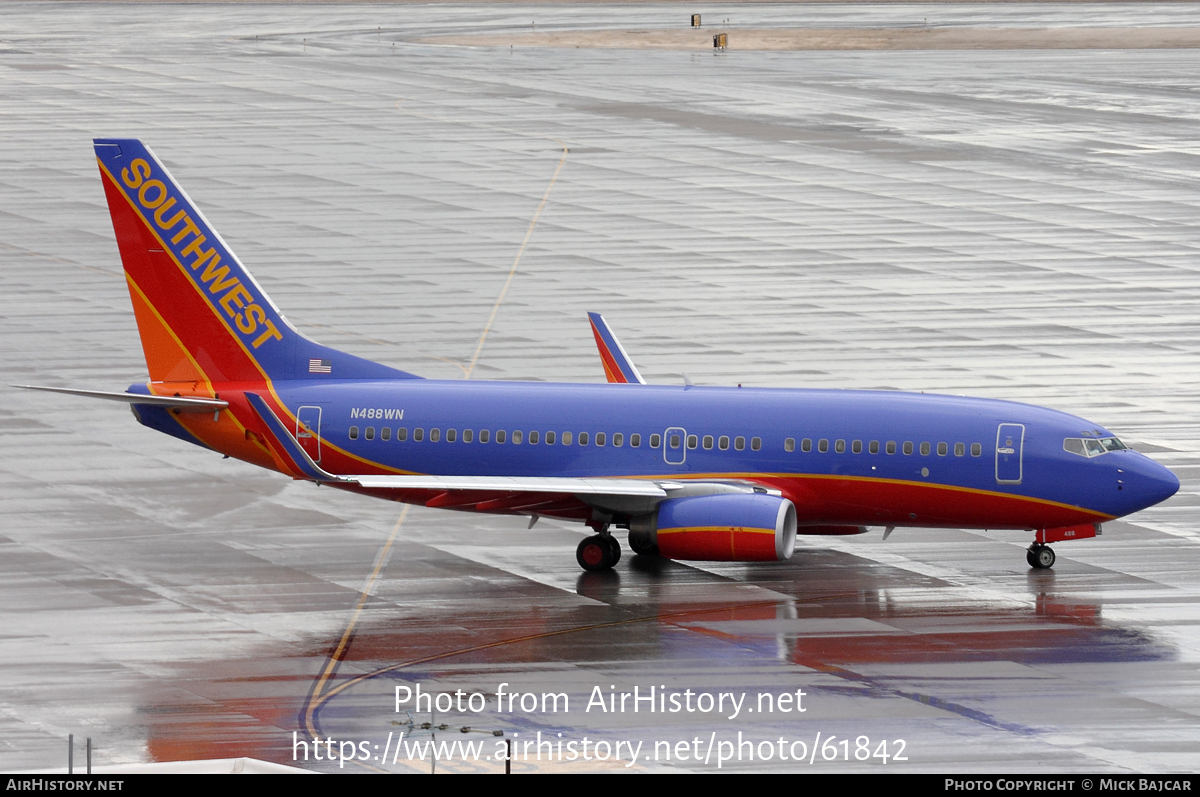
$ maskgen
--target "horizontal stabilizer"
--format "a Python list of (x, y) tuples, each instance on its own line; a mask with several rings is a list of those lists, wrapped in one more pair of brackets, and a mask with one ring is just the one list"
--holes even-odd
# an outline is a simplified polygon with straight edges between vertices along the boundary
[(52, 392), (117, 401), (126, 403), (175, 409), (186, 412), (211, 412), (227, 408), (229, 403), (221, 399), (194, 397), (160, 396), (122, 392), (113, 392), (25, 385), (11, 385), (18, 388)]

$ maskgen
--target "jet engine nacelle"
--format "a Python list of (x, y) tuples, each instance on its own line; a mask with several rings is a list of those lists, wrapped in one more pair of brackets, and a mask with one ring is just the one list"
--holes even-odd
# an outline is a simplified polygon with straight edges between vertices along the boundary
[(788, 559), (793, 552), (797, 528), (797, 514), (792, 502), (782, 497), (766, 494), (747, 493), (686, 497), (662, 501), (654, 513), (633, 518), (630, 523), (629, 545), (638, 553), (657, 553), (672, 559), (715, 561), (767, 561)]

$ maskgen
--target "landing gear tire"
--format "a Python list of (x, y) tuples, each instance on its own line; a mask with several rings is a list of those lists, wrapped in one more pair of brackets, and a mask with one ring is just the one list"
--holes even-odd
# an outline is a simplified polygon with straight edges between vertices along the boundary
[(642, 530), (642, 532), (631, 530), (628, 537), (629, 546), (634, 553), (640, 556), (655, 556), (659, 555), (659, 550), (657, 545), (650, 541), (650, 535)]
[(584, 570), (591, 572), (598, 572), (612, 568), (619, 561), (621, 552), (619, 544), (609, 535), (601, 535), (597, 534), (583, 539), (577, 548), (577, 561)]
[(620, 561), (622, 553), (622, 549), (619, 541), (610, 534), (601, 535), (608, 547), (611, 560), (610, 567), (614, 566)]
[(1027, 561), (1031, 568), (1042, 570), (1049, 569), (1054, 565), (1056, 558), (1054, 551), (1048, 546), (1039, 544), (1033, 544), (1027, 551)]

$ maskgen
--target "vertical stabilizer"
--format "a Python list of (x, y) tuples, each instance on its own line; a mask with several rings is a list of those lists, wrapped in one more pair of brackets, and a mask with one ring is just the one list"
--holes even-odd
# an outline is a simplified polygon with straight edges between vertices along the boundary
[(396, 379), (416, 376), (317, 344), (297, 333), (148, 147), (133, 139), (95, 139), (94, 144), (152, 382), (208, 384), (235, 382), (257, 383), (297, 379)]

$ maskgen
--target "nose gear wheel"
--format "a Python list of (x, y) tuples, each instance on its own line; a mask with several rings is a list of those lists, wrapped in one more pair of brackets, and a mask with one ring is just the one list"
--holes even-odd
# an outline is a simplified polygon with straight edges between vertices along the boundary
[(1053, 549), (1046, 545), (1034, 543), (1027, 551), (1027, 561), (1030, 567), (1035, 569), (1042, 570), (1049, 569), (1054, 565), (1056, 558)]

